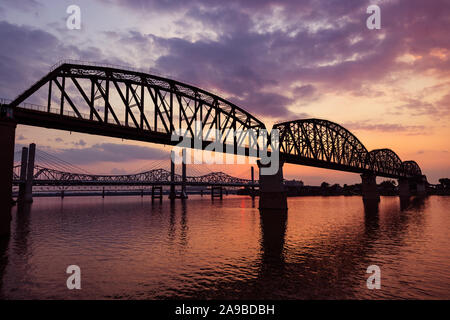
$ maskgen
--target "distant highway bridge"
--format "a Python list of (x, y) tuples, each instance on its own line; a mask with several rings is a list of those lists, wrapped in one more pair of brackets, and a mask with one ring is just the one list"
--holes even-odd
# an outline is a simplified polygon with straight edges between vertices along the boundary
[[(174, 181), (171, 181), (171, 172), (165, 169), (155, 169), (141, 173), (125, 175), (95, 175), (80, 173), (65, 172), (36, 165), (33, 178), (33, 186), (120, 186), (145, 186), (160, 185), (169, 186), (173, 184), (178, 185), (185, 184), (191, 186), (212, 186), (235, 187), (255, 187), (259, 186), (258, 181), (254, 181), (247, 179), (237, 178), (222, 172), (213, 172), (199, 176), (187, 176), (184, 182), (182, 175), (176, 173)], [(21, 183), (20, 174), (21, 165), (14, 166), (13, 181), (13, 185), (18, 185)]]

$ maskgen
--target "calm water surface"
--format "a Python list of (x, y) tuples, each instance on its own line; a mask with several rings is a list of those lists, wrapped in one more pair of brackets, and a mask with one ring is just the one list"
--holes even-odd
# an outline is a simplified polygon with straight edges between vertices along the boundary
[[(184, 203), (178, 200), (172, 206), (168, 200), (152, 202), (148, 198), (132, 197), (113, 197), (102, 199), (98, 197), (56, 198), (36, 198), (30, 208), (14, 208), (11, 240), (0, 243), (0, 297), (10, 299), (85, 299), (119, 299), (223, 298), (228, 299), (332, 299), (391, 298), (450, 299), (450, 197), (431, 197), (401, 205), (398, 197), (382, 197), (378, 210), (364, 207), (360, 197), (311, 197), (289, 198), (289, 211), (287, 215), (280, 213), (260, 214), (257, 203), (246, 197), (232, 196), (212, 202), (209, 197), (192, 196)], [(81, 267), (81, 290), (67, 290), (65, 268), (74, 264)], [(366, 268), (373, 263), (381, 268), (381, 290), (368, 290), (366, 286)]]

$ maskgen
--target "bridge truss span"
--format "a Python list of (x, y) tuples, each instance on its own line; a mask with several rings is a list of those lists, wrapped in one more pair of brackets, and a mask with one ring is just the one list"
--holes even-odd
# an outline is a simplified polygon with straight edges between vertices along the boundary
[[(15, 123), (154, 143), (168, 145), (178, 145), (183, 140), (182, 148), (204, 149), (261, 158), (275, 151), (280, 151), (280, 157), (285, 162), (363, 174), (371, 174), (389, 178), (414, 177), (422, 174), (420, 167), (413, 161), (402, 162), (396, 153), (389, 149), (378, 149), (370, 152), (356, 136), (339, 124), (324, 119), (303, 119), (275, 124), (272, 128), (279, 131), (270, 140), (264, 124), (251, 114), (225, 99), (189, 84), (136, 70), (126, 70), (121, 67), (66, 61), (53, 67), (50, 72), (10, 103), (2, 103), (1, 114)], [(38, 106), (27, 103), (28, 98), (42, 102)]]
[[(101, 186), (112, 185), (116, 186), (123, 185), (133, 186), (158, 185), (168, 185), (172, 184), (170, 171), (161, 168), (135, 174), (123, 175), (95, 175), (83, 173), (76, 173), (57, 170), (36, 165), (34, 169), (33, 181), (33, 185), (40, 186)], [(234, 186), (238, 187), (247, 186), (258, 186), (258, 181), (253, 182), (251, 180), (234, 177), (222, 172), (212, 172), (207, 174), (198, 176), (186, 176), (185, 184), (195, 186), (213, 186), (217, 185), (224, 186)], [(20, 164), (14, 167), (14, 177), (13, 184), (18, 185), (20, 182)], [(174, 174), (174, 184), (182, 184), (183, 180), (182, 175)]]
[[(265, 127), (263, 123), (249, 113), (223, 98), (196, 87), (177, 81), (141, 72), (124, 70), (112, 67), (77, 64), (73, 63), (64, 63), (58, 66), (9, 104), (14, 111), (14, 117), (19, 123), (121, 138), (173, 145), (177, 144), (184, 135), (201, 141), (200, 146), (203, 149), (214, 141), (234, 148), (224, 148), (225, 152), (242, 148), (249, 156), (249, 149), (259, 151), (262, 131)], [(33, 95), (46, 106), (31, 105), (24, 102)], [(173, 139), (172, 134), (177, 134), (179, 138)]]
[(377, 149), (369, 152), (357, 137), (345, 128), (331, 121), (319, 119), (302, 119), (293, 121), (275, 124), (273, 128), (279, 130), (280, 144), (280, 157), (287, 162), (292, 163), (358, 173), (365, 174), (372, 174), (388, 178), (415, 177), (422, 175), (421, 169), (415, 161), (407, 161), (403, 162), (395, 152), (389, 149)]
[(304, 119), (282, 123), (274, 125), (274, 129), (278, 129), (280, 137), (280, 155), (290, 162), (307, 165), (312, 165), (332, 169), (342, 170), (354, 172), (360, 172), (367, 169), (367, 165), (366, 161), (368, 152), (364, 145), (350, 132), (342, 126), (330, 121), (318, 119)]

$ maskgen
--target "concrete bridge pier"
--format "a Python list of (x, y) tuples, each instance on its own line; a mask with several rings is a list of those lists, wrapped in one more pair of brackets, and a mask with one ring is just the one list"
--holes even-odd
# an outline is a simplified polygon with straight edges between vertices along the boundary
[(252, 185), (250, 191), (250, 195), (254, 200), (256, 193), (255, 195), (254, 179), (254, 168), (252, 165), (251, 170), (251, 183)]
[(407, 178), (400, 178), (398, 181), (399, 190), (399, 194), (400, 198), (409, 198), (411, 195), (411, 184), (409, 179)]
[(29, 148), (24, 147), (22, 150), (21, 166), (20, 177), (19, 191), (18, 202), (23, 203), (29, 203), (33, 202), (32, 190), (33, 184), (35, 155), (36, 147), (37, 146), (33, 143), (29, 145)]
[(262, 174), (263, 168), (269, 168), (271, 164), (262, 164), (260, 160), (257, 161), (259, 172), (259, 186), (260, 190), (259, 203), (259, 210), (287, 210), (287, 193), (284, 186), (283, 179), (283, 173), (282, 168), (284, 163), (280, 161), (277, 172), (271, 175), (267, 174)]
[[(187, 199), (188, 197), (186, 187), (187, 182), (186, 175), (186, 149), (182, 149), (182, 173), (181, 192), (179, 196), (179, 198), (183, 199)], [(175, 165), (174, 161), (175, 155), (174, 151), (172, 149), (171, 156), (171, 162), (170, 181), (171, 183), (170, 188), (169, 199), (173, 199), (172, 200), (177, 198), (175, 182)]]
[(175, 154), (173, 150), (171, 152), (171, 163), (170, 180), (171, 184), (170, 185), (169, 199), (173, 200), (176, 198), (175, 181), (175, 165), (174, 160)]
[(182, 149), (182, 178), (181, 193), (180, 197), (183, 199), (187, 199), (188, 197), (186, 189), (186, 165), (187, 161), (186, 154), (186, 149)]
[(361, 175), (362, 181), (362, 193), (363, 201), (366, 202), (374, 202), (376, 203), (380, 201), (380, 197), (378, 191), (376, 181), (376, 175), (372, 174), (363, 174)]
[(12, 193), (13, 167), (14, 163), (14, 152), (15, 136), (16, 124), (12, 119), (12, 117), (6, 109), (2, 106), (0, 117), (0, 146), (1, 150), (0, 155), (0, 237), (7, 236), (10, 234), (11, 208), (13, 204)]
[(416, 191), (417, 189), (417, 196), (420, 197), (425, 197), (427, 194), (426, 189), (427, 183), (427, 179), (425, 175), (423, 175), (419, 177), (417, 182), (417, 186)]
[(26, 176), (28, 160), (28, 150), (27, 146), (22, 148), (21, 163), (20, 177), (19, 188), (19, 192), (17, 201), (21, 203), (24, 202), (25, 198), (26, 188)]

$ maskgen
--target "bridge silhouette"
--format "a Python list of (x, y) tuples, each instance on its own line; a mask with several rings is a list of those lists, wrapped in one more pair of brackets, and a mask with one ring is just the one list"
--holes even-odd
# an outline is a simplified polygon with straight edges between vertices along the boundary
[[(135, 70), (128, 70), (119, 67), (71, 61), (64, 61), (52, 67), (50, 72), (12, 101), (2, 100), (0, 128), (2, 148), (6, 155), (1, 161), (0, 174), (2, 184), (2, 203), (9, 203), (11, 196), (15, 127), (20, 124), (169, 145), (176, 145), (184, 138), (180, 133), (174, 140), (174, 133), (184, 131), (184, 135), (192, 137), (190, 148), (205, 150), (213, 143), (221, 144), (225, 153), (242, 154), (259, 158), (265, 153), (272, 153), (274, 146), (278, 148), (280, 159), (278, 174), (265, 176), (260, 174), (260, 208), (287, 209), (282, 183), (283, 179), (282, 168), (284, 163), (318, 167), (361, 174), (363, 185), (363, 197), (366, 201), (379, 199), (376, 189), (376, 176), (399, 179), (401, 192), (408, 195), (412, 183), (419, 185), (422, 192), (427, 181), (418, 164), (414, 160), (402, 161), (394, 151), (387, 149), (368, 150), (351, 132), (334, 122), (318, 119), (303, 119), (275, 124), (271, 130), (278, 130), (277, 141), (273, 141), (268, 137), (265, 125), (250, 113), (230, 102), (214, 94), (185, 83)], [(45, 102), (45, 106), (25, 102), (32, 97)], [(200, 123), (202, 130), (200, 134), (194, 123)], [(258, 162), (259, 167), (264, 167), (264, 163)], [(194, 143), (196, 138), (201, 143)]]

